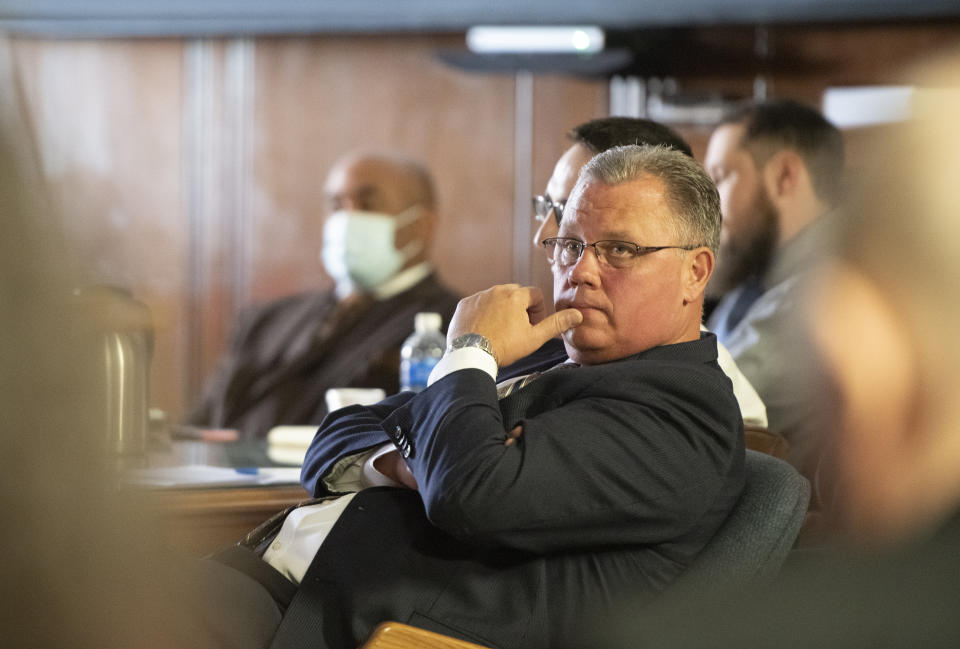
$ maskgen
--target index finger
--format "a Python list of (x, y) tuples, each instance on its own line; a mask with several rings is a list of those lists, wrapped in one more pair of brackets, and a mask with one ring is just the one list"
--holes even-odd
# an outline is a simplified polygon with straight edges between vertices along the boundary
[(537, 324), (545, 318), (548, 314), (548, 308), (542, 291), (537, 287), (527, 287), (529, 302), (527, 309), (528, 316), (531, 324)]

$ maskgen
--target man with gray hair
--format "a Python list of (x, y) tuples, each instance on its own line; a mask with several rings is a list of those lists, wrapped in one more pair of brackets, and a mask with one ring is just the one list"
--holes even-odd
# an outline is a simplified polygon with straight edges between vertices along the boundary
[[(265, 622), (252, 646), (356, 648), (382, 620), (396, 620), (499, 648), (560, 646), (590, 608), (606, 609), (626, 593), (654, 596), (680, 577), (728, 515), (743, 488), (743, 427), (730, 383), (717, 364), (716, 337), (700, 331), (704, 289), (712, 273), (720, 225), (719, 198), (711, 180), (692, 158), (663, 148), (627, 146), (601, 153), (585, 167), (568, 201), (558, 234), (543, 243), (553, 271), (556, 313), (549, 315), (538, 288), (500, 285), (461, 300), (448, 328), (448, 349), (423, 392), (396, 394), (373, 406), (355, 406), (330, 413), (307, 452), (301, 481), (319, 500), (295, 510), (257, 543), (263, 554), (242, 546), (220, 558), (231, 577), (230, 602), (212, 602), (210, 608)], [(544, 372), (496, 385), (497, 368), (521, 358), (561, 333), (570, 361)], [(269, 604), (251, 611), (236, 604), (246, 586)]]
[[(596, 154), (618, 146), (631, 144), (661, 146), (679, 151), (692, 158), (692, 151), (688, 143), (676, 132), (667, 126), (648, 119), (617, 116), (592, 119), (576, 126), (566, 135), (572, 143), (558, 160), (542, 194), (534, 197), (533, 208), (536, 231), (533, 244), (536, 249), (541, 248), (543, 239), (557, 236), (564, 208), (582, 167)], [(718, 362), (733, 383), (734, 392), (740, 405), (745, 425), (766, 428), (768, 423), (764, 404), (751, 384), (740, 371), (730, 354), (722, 344), (718, 344)], [(504, 379), (540, 368), (542, 364), (556, 364), (566, 359), (566, 351), (560, 338), (550, 340), (534, 353), (511, 366), (501, 368), (499, 378)]]

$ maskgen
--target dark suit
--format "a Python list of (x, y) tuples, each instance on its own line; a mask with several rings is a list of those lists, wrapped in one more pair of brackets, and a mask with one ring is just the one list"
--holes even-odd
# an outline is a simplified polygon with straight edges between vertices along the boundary
[(324, 394), (330, 387), (359, 387), (382, 388), (388, 395), (398, 391), (399, 355), (402, 342), (413, 330), (414, 315), (421, 311), (440, 312), (446, 325), (459, 299), (430, 275), (408, 290), (383, 301), (368, 301), (351, 309), (342, 308), (333, 291), (305, 293), (283, 298), (255, 308), (242, 317), (232, 336), (228, 349), (206, 387), (201, 401), (188, 418), (188, 422), (197, 425), (238, 429), (244, 439), (262, 438), (275, 425), (319, 425), (326, 413)]
[(567, 360), (568, 356), (563, 341), (559, 338), (552, 338), (531, 354), (499, 370), (497, 380), (501, 381), (539, 371), (545, 370)]
[[(419, 493), (400, 489), (367, 489), (356, 496), (326, 539), (295, 597), (309, 603), (316, 647), (357, 647), (377, 623), (390, 618), (497, 647), (547, 647), (560, 645), (591, 606), (607, 608), (626, 592), (653, 595), (668, 586), (699, 552), (728, 513), (742, 490), (744, 450), (741, 417), (730, 383), (717, 364), (715, 337), (706, 333), (697, 341), (652, 349), (631, 358), (603, 365), (553, 370), (498, 403), (494, 382), (479, 369), (454, 372), (417, 395), (402, 393), (371, 407), (351, 407), (328, 415), (307, 454), (302, 476), (306, 488), (319, 496), (327, 492), (323, 482), (352, 455), (392, 440), (406, 456), (420, 487)], [(519, 422), (525, 431), (516, 445), (504, 446), (505, 432)], [(275, 646), (285, 645), (289, 629), (282, 626)]]

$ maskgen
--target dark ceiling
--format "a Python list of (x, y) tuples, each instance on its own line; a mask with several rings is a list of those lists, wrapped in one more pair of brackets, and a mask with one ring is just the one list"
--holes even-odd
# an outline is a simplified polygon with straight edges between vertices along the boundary
[(689, 26), (890, 21), (960, 17), (960, 0), (345, 0), (0, 0), (0, 29), (53, 36), (135, 36), (347, 33), (370, 32), (456, 32), (477, 24), (591, 24), (619, 30)]

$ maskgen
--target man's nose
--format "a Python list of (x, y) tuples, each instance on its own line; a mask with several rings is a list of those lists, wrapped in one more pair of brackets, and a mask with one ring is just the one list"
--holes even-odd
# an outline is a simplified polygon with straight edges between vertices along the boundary
[(570, 283), (574, 285), (581, 285), (598, 286), (600, 281), (600, 263), (594, 247), (585, 247), (576, 262), (566, 270)]

